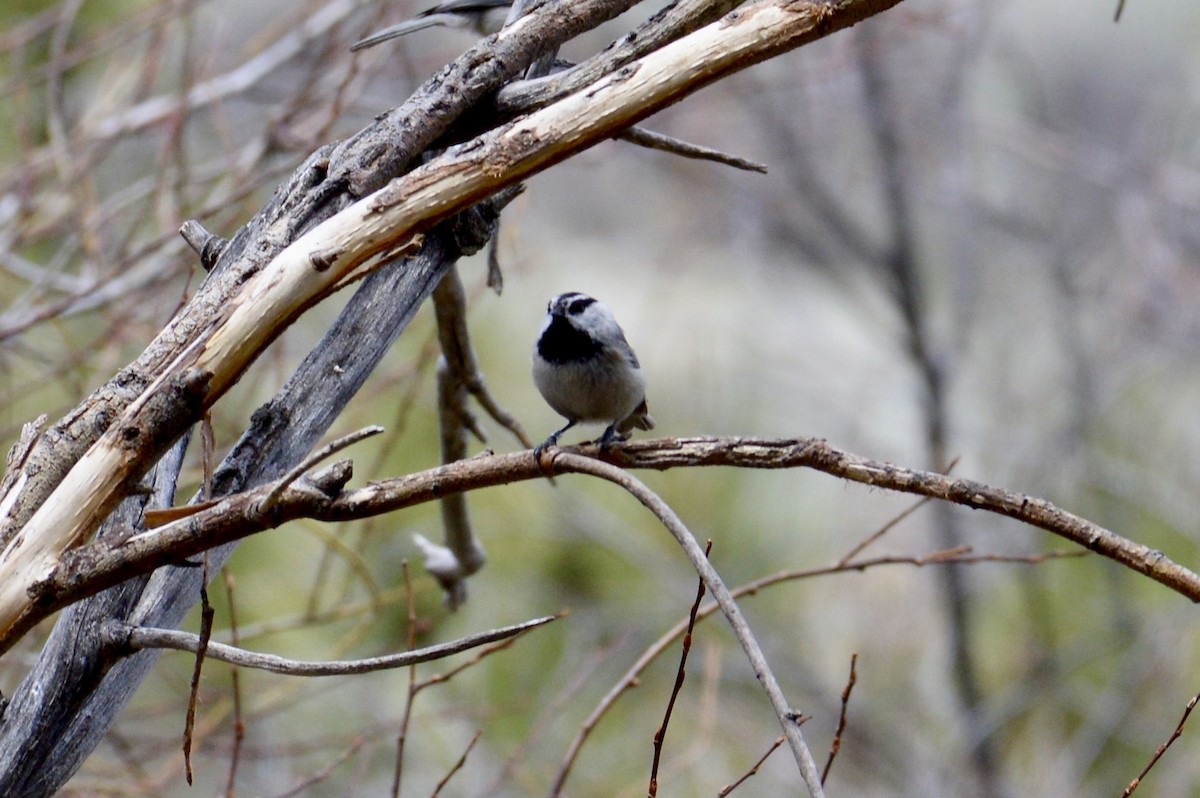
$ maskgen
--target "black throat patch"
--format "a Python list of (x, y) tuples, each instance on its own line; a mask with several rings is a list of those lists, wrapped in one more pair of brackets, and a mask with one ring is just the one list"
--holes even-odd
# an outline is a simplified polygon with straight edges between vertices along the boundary
[(585, 360), (595, 356), (601, 350), (601, 345), (587, 333), (576, 328), (563, 316), (553, 316), (550, 324), (540, 338), (537, 345), (539, 355), (549, 363), (562, 363)]

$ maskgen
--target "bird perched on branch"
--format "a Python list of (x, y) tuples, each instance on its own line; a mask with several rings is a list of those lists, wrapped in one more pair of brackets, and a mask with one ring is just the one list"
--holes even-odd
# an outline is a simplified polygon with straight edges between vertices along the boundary
[(655, 422), (649, 415), (645, 394), (645, 379), (638, 360), (609, 308), (604, 304), (582, 293), (570, 292), (555, 296), (548, 304), (547, 313), (533, 352), (533, 378), (538, 390), (550, 406), (569, 422), (534, 449), (538, 457), (545, 448), (556, 444), (559, 436), (579, 422), (605, 422), (609, 425), (599, 440), (601, 450), (616, 440), (625, 440), (634, 428), (652, 430)]
[(446, 0), (410, 19), (380, 31), (357, 42), (350, 48), (354, 52), (426, 28), (438, 26), (473, 29), (481, 35), (487, 35), (499, 31), (507, 19), (512, 0)]

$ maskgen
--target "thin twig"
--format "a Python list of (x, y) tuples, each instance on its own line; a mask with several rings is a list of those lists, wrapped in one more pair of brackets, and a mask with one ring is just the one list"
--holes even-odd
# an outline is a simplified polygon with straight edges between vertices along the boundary
[(441, 791), (449, 781), (464, 765), (469, 754), (482, 735), (482, 729), (476, 731), (473, 737), (467, 746), (462, 755), (443, 778), (437, 784), (430, 798), (437, 798)]
[(1127, 786), (1122, 794), (1122, 798), (1127, 798), (1133, 793), (1170, 746), (1182, 735), (1183, 729), (1191, 713), (1200, 700), (1200, 694), (1196, 694), (1188, 703), (1176, 728), (1170, 737), (1158, 747), (1148, 764), (1143, 769)]
[[(395, 654), (355, 660), (319, 661), (303, 661), (250, 651), (215, 642), (206, 642), (206, 652), (208, 657), (240, 666), (292, 676), (313, 677), (349, 675), (403, 667), (444, 658), (483, 645), (512, 638), (524, 632), (558, 619), (561, 615), (552, 615), (472, 635), (453, 641)], [(196, 635), (175, 630), (117, 625), (114, 634), (129, 651), (153, 648), (162, 648), (193, 652), (199, 647), (200, 638)]]
[(289, 790), (274, 797), (275, 798), (292, 798), (305, 792), (314, 785), (323, 781), (338, 767), (360, 750), (366, 742), (366, 738), (357, 736), (350, 747), (331, 763), (299, 782)]
[(750, 769), (735, 781), (720, 790), (717, 795), (717, 798), (725, 798), (734, 790), (744, 782), (756, 774), (767, 758), (785, 742), (785, 737), (780, 735), (773, 743), (765, 753), (755, 763)]
[[(415, 689), (418, 693), (428, 687), (444, 683), (493, 654), (511, 647), (519, 637), (520, 633), (506, 639), (481, 647), (473, 657), (442, 673), (435, 674), (417, 683)], [(565, 612), (550, 617), (556, 619), (565, 616)]]
[[(456, 269), (452, 268), (446, 274), (433, 293), (435, 313), (437, 319), (439, 340), (448, 366), (466, 389), (495, 421), (510, 432), (525, 448), (532, 448), (532, 443), (514, 415), (499, 405), (489, 390), (478, 365), (466, 322), (467, 306), (465, 289)], [(471, 428), (478, 438), (486, 442), (478, 428)]]
[[(682, 641), (680, 659), (674, 684), (665, 710), (662, 724), (653, 737), (653, 754), (648, 793), (651, 798), (657, 795), (658, 774), (663, 744), (674, 706), (686, 677), (686, 661), (691, 648), (693, 631), (700, 605), (705, 593), (705, 584), (702, 578), (698, 580), (697, 593), (688, 616), (688, 626)], [(711, 554), (712, 542), (710, 538), (707, 542), (704, 552), (706, 559)]]
[[(867, 548), (876, 542), (900, 523), (933, 499), (929, 497), (924, 497), (896, 515), (881, 527), (859, 543), (838, 561), (838, 565), (845, 565)], [(945, 469), (944, 474), (950, 475), (961, 459), (956, 456)]]
[[(967, 555), (958, 550), (957, 554), (946, 551), (937, 551), (921, 556), (888, 556), (856, 561), (848, 564), (779, 572), (742, 585), (731, 591), (735, 598), (755, 595), (760, 591), (780, 583), (837, 574), (855, 570), (864, 571), (877, 567), (893, 565), (958, 565), (988, 562), (1003, 562), (1035, 564), (1052, 559), (1082, 556), (1087, 552), (1052, 552), (1040, 555), (1022, 556), (992, 555)], [(684, 618), (662, 635), (646, 649), (601, 699), (583, 723), (570, 744), (549, 791), (551, 798), (560, 795), (576, 758), (593, 730), (621, 696), (636, 684), (643, 671), (687, 629), (688, 618)], [(704, 620), (720, 608), (714, 601), (700, 607), (698, 619)]]
[(199, 636), (194, 636), (195, 644), (195, 657), (185, 721), (182, 743), (186, 779), (189, 786), (193, 785), (193, 775), (191, 759), (191, 749), (202, 667), (208, 650), (215, 611), (209, 602), (206, 588), (207, 582), (208, 558), (206, 553), (204, 560), (205, 577), (201, 583), (201, 626)]
[(755, 674), (767, 696), (787, 739), (811, 798), (824, 798), (815, 761), (799, 729), (799, 714), (789, 706), (761, 649), (735, 601), (720, 576), (708, 561), (694, 537), (674, 511), (642, 482), (618, 467), (590, 458), (560, 450), (552, 456), (568, 470), (600, 477), (623, 487), (656, 516), (676, 539), (716, 600), (748, 658)]
[(730, 166), (742, 170), (766, 174), (768, 170), (766, 165), (711, 148), (695, 144), (673, 137), (637, 126), (632, 126), (614, 137), (639, 146), (666, 152), (690, 159), (710, 161)]
[(841, 707), (838, 721), (828, 757), (822, 772), (821, 781), (824, 786), (834, 760), (840, 749), (843, 733), (845, 729), (847, 720), (847, 713), (849, 698), (857, 680), (856, 664), (857, 660), (857, 653), (853, 653), (851, 658), (849, 678), (841, 696)]
[[(234, 736), (230, 759), (229, 771), (226, 788), (226, 798), (234, 798), (237, 772), (246, 729), (242, 707), (242, 698), (240, 686), (240, 671), (235, 663), (230, 667), (230, 683), (233, 701), (234, 723)], [(227, 567), (224, 572), (230, 627), (231, 644), (235, 647), (240, 646), (236, 612), (235, 609), (234, 576)]]
[(202, 417), (200, 426), (201, 432), (203, 479), (201, 494), (202, 499), (211, 500), (213, 494), (212, 490), (214, 474), (214, 465), (216, 449), (215, 433), (210, 412), (205, 412)]
[(932, 501), (928, 496), (915, 502), (910, 506), (894, 516), (884, 524), (853, 547), (841, 558), (837, 561), (837, 565), (845, 565), (867, 548), (872, 545), (894, 528), (900, 523), (926, 504)]
[(264, 510), (272, 508), (284, 490), (303, 474), (333, 454), (369, 437), (382, 433), (384, 428), (377, 425), (370, 425), (335, 440), (317, 450), (309, 455), (277, 481), (264, 499), (260, 509)]
[[(391, 798), (399, 798), (403, 769), (403, 760), (408, 729), (411, 717), (412, 706), (416, 691), (416, 662), (410, 666), (405, 703), (397, 736), (396, 754), (391, 792)], [(416, 625), (417, 620), (412, 582), (407, 560), (403, 560), (401, 564), (406, 597), (407, 619), (406, 641), (408, 650), (412, 650), (415, 645)]]

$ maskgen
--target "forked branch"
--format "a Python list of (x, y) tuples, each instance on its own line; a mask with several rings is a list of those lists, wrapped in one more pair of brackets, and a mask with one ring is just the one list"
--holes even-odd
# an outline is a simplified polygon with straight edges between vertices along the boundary
[[(279, 493), (269, 513), (262, 512), (263, 500), (277, 488), (275, 482), (227, 498), (188, 517), (115, 543), (97, 541), (68, 552), (59, 565), (32, 588), (29, 610), (0, 638), (1, 653), (36, 623), (54, 611), (133, 576), (302, 517), (334, 522), (365, 518), (435, 500), (456, 493), (578, 471), (575, 453), (598, 454), (591, 445), (553, 450), (539, 464), (529, 451), (480, 456), (397, 478), (376, 481), (357, 489), (345, 489), (351, 471), (347, 461), (337, 462)], [(925, 496), (1013, 518), (1057, 535), (1142, 573), (1193, 601), (1200, 601), (1200, 576), (1157, 551), (1064, 510), (1046, 500), (966, 479), (903, 467), (854, 455), (817, 438), (775, 439), (728, 437), (695, 437), (633, 441), (611, 450), (604, 457), (620, 467), (662, 470), (679, 467), (718, 466), (764, 469), (807, 468), (884, 489)]]

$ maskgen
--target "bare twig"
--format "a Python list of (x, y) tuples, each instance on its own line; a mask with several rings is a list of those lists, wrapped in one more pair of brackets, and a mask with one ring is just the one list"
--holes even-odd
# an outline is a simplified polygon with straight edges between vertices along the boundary
[[(533, 445), (517, 419), (497, 402), (486, 385), (475, 356), (466, 321), (467, 309), (466, 292), (456, 268), (451, 268), (433, 293), (439, 340), (447, 366), (464, 387), (496, 422), (509, 431), (525, 447), (530, 449)], [(486, 442), (486, 438), (471, 422), (470, 416), (465, 414), (463, 421), (480, 440)]]
[[(229, 772), (226, 785), (226, 798), (234, 798), (237, 772), (245, 734), (245, 723), (243, 715), (240, 672), (235, 663), (230, 670), (230, 683), (233, 700), (233, 711), (234, 737), (230, 757)], [(230, 625), (230, 637), (232, 646), (239, 647), (239, 636), (234, 588), (236, 582), (233, 575), (226, 567), (224, 574)]]
[(863, 551), (872, 545), (894, 528), (900, 523), (930, 501), (932, 500), (927, 497), (919, 500), (893, 517), (849, 550), (843, 557), (838, 560), (838, 565), (844, 565), (850, 562)]
[(217, 262), (228, 243), (226, 239), (210, 232), (199, 222), (195, 220), (187, 220), (180, 228), (179, 233), (184, 240), (199, 256), (202, 268), (206, 271), (211, 271)]
[[(207, 643), (207, 657), (245, 667), (293, 676), (313, 677), (347, 675), (404, 667), (445, 657), (500, 640), (505, 640), (557, 619), (559, 615), (552, 615), (468, 636), (455, 641), (390, 655), (355, 660), (333, 661), (303, 661), (248, 651), (224, 644), (212, 642)], [(195, 652), (200, 645), (198, 635), (173, 630), (122, 626), (113, 630), (114, 642), (130, 651), (154, 648), (163, 648)]]
[(742, 170), (766, 174), (768, 170), (767, 166), (744, 158), (699, 145), (637, 126), (633, 126), (617, 135), (618, 139), (644, 147), (666, 152), (690, 159), (703, 160), (724, 164)]
[[(201, 630), (198, 636), (187, 635), (195, 641), (194, 648), (188, 649), (196, 652), (185, 721), (182, 744), (186, 779), (189, 786), (193, 785), (193, 776), (191, 758), (192, 739), (201, 677), (202, 666), (209, 648), (213, 620), (215, 612), (208, 600), (206, 588), (201, 587)], [(204, 566), (207, 570), (207, 556)], [(208, 584), (206, 579), (203, 584)]]
[(834, 760), (840, 749), (843, 733), (846, 727), (848, 703), (853, 689), (857, 680), (856, 664), (857, 660), (857, 653), (853, 653), (851, 658), (849, 678), (841, 696), (841, 707), (837, 725), (827, 760), (821, 774), (821, 780), (824, 786)]
[[(397, 736), (396, 754), (391, 789), (391, 798), (398, 798), (402, 779), (404, 754), (414, 698), (416, 694), (416, 670), (414, 662), (409, 669), (408, 687), (406, 693), (405, 703)], [(412, 582), (407, 560), (402, 562), (402, 571), (405, 588), (407, 624), (406, 637), (408, 650), (412, 650), (415, 645), (416, 626), (417, 620)]]
[[(334, 467), (312, 476), (326, 487), (316, 491), (284, 490), (270, 515), (253, 512), (259, 497), (272, 490), (274, 483), (228, 498), (196, 514), (114, 546), (100, 540), (66, 553), (61, 564), (31, 590), (34, 600), (18, 624), (0, 637), (0, 653), (47, 614), (136, 574), (296, 518), (313, 517), (328, 521), (353, 520), (427, 502), (451, 493), (543, 477), (546, 473), (529, 451), (477, 457), (399, 478), (380, 480), (355, 490), (343, 491), (337, 486), (350, 476)], [(605, 454), (609, 460), (624, 467), (663, 470), (674, 467), (715, 465), (771, 469), (805, 467), (871, 486), (925, 496), (1009, 517), (1049, 531), (1147, 576), (1191, 600), (1200, 602), (1200, 576), (1167, 557), (1164, 553), (1128, 539), (1039, 498), (969, 480), (874, 461), (837, 449), (821, 439), (774, 439), (699, 437), (626, 442)], [(550, 471), (572, 472), (574, 460), (550, 459)], [(598, 451), (592, 446), (560, 448), (559, 453)]]
[(799, 729), (799, 714), (789, 706), (761, 649), (735, 601), (719, 575), (709, 562), (694, 537), (671, 508), (639, 480), (616, 466), (579, 455), (559, 450), (551, 456), (567, 470), (594, 475), (623, 487), (656, 516), (676, 539), (716, 600), (748, 658), (755, 675), (765, 692), (788, 741), (810, 796), (820, 798), (824, 795), (816, 765)]
[(1130, 783), (1123, 792), (1121, 798), (1127, 798), (1133, 793), (1170, 746), (1182, 735), (1183, 729), (1190, 715), (1200, 700), (1200, 693), (1189, 701), (1178, 724), (1171, 736), (1158, 747), (1148, 763), (1138, 775)]
[[(658, 773), (663, 744), (674, 706), (686, 677), (686, 663), (692, 642), (692, 635), (699, 608), (705, 592), (705, 581), (700, 578), (697, 590), (697, 594), (688, 616), (688, 626), (682, 641), (680, 659), (674, 684), (670, 695), (661, 726), (655, 734), (653, 740), (653, 754), (648, 792), (651, 798), (657, 795)], [(706, 558), (711, 554), (712, 541), (708, 540), (704, 552)]]
[[(468, 453), (467, 430), (483, 443), (488, 440), (467, 405), (467, 395), (474, 396), (494, 420), (506, 428), (525, 446), (531, 445), (519, 422), (496, 402), (484, 380), (474, 353), (466, 321), (467, 311), (466, 293), (456, 267), (451, 266), (432, 294), (437, 324), (438, 340), (442, 351), (437, 370), (438, 400), (442, 463), (448, 463), (463, 459)], [(436, 578), (445, 592), (446, 605), (452, 609), (458, 608), (466, 599), (466, 578), (484, 566), (487, 554), (471, 527), (465, 495), (449, 493), (440, 500), (444, 545), (439, 546), (418, 535), (413, 537), (424, 557), (426, 570)]]
[[(419, 692), (427, 688), (439, 684), (445, 683), (462, 672), (474, 666), (487, 657), (493, 654), (511, 647), (516, 640), (524, 632), (519, 632), (508, 638), (501, 640), (480, 648), (473, 657), (442, 673), (435, 674), (417, 683), (414, 691)], [(550, 621), (566, 616), (566, 612), (561, 612), (553, 616), (549, 616)]]
[(477, 730), (461, 756), (442, 779), (437, 784), (430, 798), (435, 798), (440, 795), (441, 791), (449, 781), (464, 765), (469, 754), (482, 735), (482, 730)]
[(211, 413), (207, 412), (203, 415), (200, 425), (202, 452), (201, 456), (203, 472), (203, 481), (201, 489), (201, 496), (205, 499), (211, 499), (216, 449), (215, 433), (212, 423)]
[(347, 749), (331, 763), (299, 782), (289, 790), (273, 797), (277, 798), (293, 798), (306, 792), (310, 787), (323, 781), (330, 776), (335, 769), (356, 754), (368, 740), (364, 737), (357, 737)]
[(265, 497), (261, 509), (268, 510), (273, 506), (282, 492), (303, 474), (333, 454), (369, 437), (379, 434), (384, 431), (383, 427), (376, 425), (370, 425), (335, 440), (315, 451), (291, 469), (279, 480), (274, 485), (272, 489)]
[(763, 755), (755, 763), (750, 769), (735, 781), (720, 790), (717, 795), (717, 798), (725, 798), (739, 786), (757, 773), (760, 768), (767, 758), (785, 742), (785, 737), (780, 735), (773, 743)]
[[(987, 562), (1004, 562), (1034, 564), (1056, 558), (1081, 556), (1087, 552), (1052, 552), (1040, 555), (1014, 557), (1003, 555), (971, 555), (957, 551), (937, 551), (921, 556), (889, 556), (809, 569), (783, 571), (742, 585), (731, 591), (735, 598), (754, 595), (763, 590), (780, 583), (842, 573), (853, 570), (863, 571), (878, 567), (892, 565), (960, 565)], [(591, 732), (622, 694), (635, 685), (643, 671), (681, 635), (686, 631), (690, 619), (684, 618), (661, 636), (645, 650), (601, 699), (583, 723), (570, 744), (549, 793), (551, 797), (560, 795), (574, 762)], [(701, 606), (697, 620), (706, 619), (720, 608), (714, 601)]]

